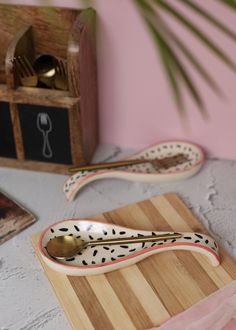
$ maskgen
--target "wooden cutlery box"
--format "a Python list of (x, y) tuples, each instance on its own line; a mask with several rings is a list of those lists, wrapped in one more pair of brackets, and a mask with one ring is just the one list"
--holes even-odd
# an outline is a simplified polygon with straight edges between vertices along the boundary
[[(95, 11), (91, 8), (83, 10), (67, 9), (47, 7), (0, 5), (0, 24), (1, 36), (0, 59), (0, 166), (5, 166), (60, 173), (69, 173), (67, 168), (89, 163), (92, 157), (98, 141), (97, 83), (95, 26), (96, 16)], [(12, 61), (15, 57), (24, 56), (33, 64), (33, 59), (42, 54), (52, 55), (65, 61), (67, 68), (68, 90), (64, 91), (55, 89), (34, 87), (26, 87), (22, 86)]]

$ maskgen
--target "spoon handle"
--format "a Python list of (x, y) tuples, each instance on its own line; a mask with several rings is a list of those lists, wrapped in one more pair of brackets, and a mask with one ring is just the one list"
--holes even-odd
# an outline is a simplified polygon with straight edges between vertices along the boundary
[(87, 165), (74, 168), (69, 168), (69, 172), (72, 173), (80, 171), (89, 171), (103, 169), (107, 169), (125, 166), (132, 165), (141, 164), (145, 163), (150, 162), (150, 160), (140, 159), (129, 159), (131, 160), (114, 161), (114, 162), (94, 164)]
[(47, 131), (43, 131), (43, 153), (42, 151), (43, 156), (47, 158), (51, 158), (53, 154), (52, 155), (52, 151), (49, 141), (49, 132)]
[(182, 236), (181, 234), (177, 233), (172, 233), (174, 234), (168, 233), (167, 234), (155, 235), (146, 236), (134, 237), (127, 237), (110, 239), (94, 241), (90, 241), (87, 245), (112, 245), (126, 243), (130, 244), (131, 243), (137, 243), (151, 241), (156, 241), (172, 239), (181, 238)]
[(91, 164), (83, 166), (73, 168), (69, 168), (69, 172), (72, 173), (80, 171), (87, 171), (103, 169), (117, 168), (118, 167), (132, 165), (147, 163), (150, 163), (157, 167), (162, 167), (166, 168), (180, 164), (185, 162), (189, 160), (185, 155), (181, 154), (178, 154), (173, 156), (160, 159), (159, 158), (149, 159), (132, 159), (117, 161), (106, 163), (101, 163)]

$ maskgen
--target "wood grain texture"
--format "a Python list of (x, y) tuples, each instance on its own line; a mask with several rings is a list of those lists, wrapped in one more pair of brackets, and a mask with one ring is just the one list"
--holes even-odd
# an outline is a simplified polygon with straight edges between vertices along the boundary
[(1, 64), (0, 65), (0, 84), (4, 83), (6, 81), (5, 66), (3, 63)]
[(67, 57), (68, 65), (69, 87), (69, 92), (72, 97), (76, 97), (80, 96), (80, 121), (82, 145), (87, 147), (83, 151), (86, 162), (89, 162), (93, 154), (98, 142), (98, 102), (97, 79), (96, 43), (96, 12), (92, 9), (88, 9), (81, 12), (81, 13), (77, 18), (73, 26), (68, 43)]
[(11, 41), (22, 27), (29, 25), (33, 27), (35, 50), (37, 54), (44, 53), (54, 54), (60, 57), (66, 58), (67, 45), (69, 36), (73, 23), (80, 11), (72, 9), (49, 7), (26, 6), (16, 5), (6, 5), (0, 4), (0, 19), (1, 41), (0, 58), (4, 59), (6, 54), (5, 51), (9, 46)]
[(13, 59), (19, 56), (26, 56), (28, 60), (32, 63), (35, 56), (33, 37), (32, 27), (30, 25), (26, 25), (19, 30), (12, 39), (6, 51), (5, 62), (6, 81), (8, 89), (11, 90), (20, 85), (20, 81), (18, 75), (16, 74), (16, 70), (14, 70)]
[[(80, 124), (80, 104), (78, 101), (78, 103), (71, 107), (70, 107), (68, 111), (70, 132), (70, 143), (71, 147), (72, 163), (75, 164), (84, 164), (86, 163), (85, 154), (86, 145), (83, 144), (82, 140), (82, 136), (83, 128)], [(77, 128), (80, 127), (80, 129)], [(68, 175), (68, 170), (67, 173)]]
[[(98, 142), (97, 76), (95, 34), (96, 12), (92, 9), (78, 10), (61, 8), (12, 5), (0, 5), (0, 24), (1, 38), (0, 61), (0, 100), (10, 103), (12, 124), (14, 133), (14, 140), (16, 148), (17, 159), (10, 159), (0, 158), (0, 164), (4, 166), (10, 166), (42, 171), (51, 171), (68, 174), (68, 168), (86, 164), (90, 162)], [(45, 158), (45, 165), (42, 164), (44, 160), (30, 162), (26, 159), (17, 107), (17, 104), (41, 105), (43, 107), (60, 107), (68, 109), (69, 132), (72, 163), (67, 166), (51, 163)], [(39, 54), (47, 54), (63, 60), (67, 63), (68, 73), (69, 91), (62, 91), (53, 89), (22, 87), (17, 73), (14, 69), (12, 61), (15, 56), (25, 56), (32, 63)]]
[[(124, 330), (137, 329), (146, 329), (158, 325), (170, 317), (185, 310), (217, 290), (236, 279), (236, 265), (227, 253), (221, 249), (221, 265), (215, 268), (211, 266), (203, 255), (186, 251), (173, 251), (161, 253), (147, 258), (133, 266), (102, 275), (85, 277), (72, 277), (62, 275), (48, 268), (42, 261), (37, 249), (38, 235), (33, 235), (32, 240), (34, 247), (46, 273), (71, 323), (73, 329), (120, 329)], [(175, 193), (164, 194), (147, 200), (96, 216), (94, 220), (109, 222), (119, 225), (123, 225), (131, 228), (148, 230), (195, 231), (207, 233), (206, 230)], [(77, 315), (73, 314), (77, 306)], [(64, 291), (65, 283), (68, 289)]]
[(16, 150), (17, 160), (21, 162), (25, 160), (25, 157), (23, 145), (23, 141), (21, 128), (19, 116), (19, 112), (16, 104), (12, 103), (9, 104), (10, 110), (11, 120), (12, 122), (14, 138), (15, 142), (15, 146)]
[(14, 159), (12, 158), (0, 157), (0, 163), (2, 167), (16, 168), (21, 169), (27, 170), (31, 170), (33, 169), (38, 171), (55, 173), (62, 174), (68, 174), (68, 165), (66, 165), (55, 163), (49, 163), (37, 161), (27, 160)]
[(75, 98), (69, 97), (68, 92), (64, 91), (46, 89), (29, 87), (19, 87), (14, 90), (8, 90), (3, 83), (0, 87), (0, 99), (7, 102), (19, 104), (29, 104), (47, 106), (52, 106), (65, 108), (71, 107), (79, 101), (79, 97)]

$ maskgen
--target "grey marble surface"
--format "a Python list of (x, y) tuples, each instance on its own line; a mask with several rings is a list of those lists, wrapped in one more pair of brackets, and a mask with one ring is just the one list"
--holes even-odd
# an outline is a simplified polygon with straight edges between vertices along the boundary
[[(63, 195), (62, 188), (67, 176), (14, 169), (0, 168), (0, 189), (13, 197), (37, 216), (38, 221), (30, 227), (0, 246), (0, 330), (22, 330), (39, 329), (50, 330), (54, 329), (61, 330), (71, 329), (56, 297), (36, 257), (30, 241), (30, 235), (40, 231), (53, 222), (63, 219), (77, 217), (89, 217), (97, 214), (160, 194), (167, 192), (176, 192), (209, 230), (212, 235), (230, 254), (236, 260), (236, 161), (208, 159), (199, 173), (193, 177), (184, 181), (169, 183), (154, 184), (140, 183), (108, 179), (95, 182), (84, 188), (73, 202), (68, 203)], [(132, 154), (131, 150), (123, 150), (114, 146), (99, 146), (93, 161), (105, 161), (119, 159)]]

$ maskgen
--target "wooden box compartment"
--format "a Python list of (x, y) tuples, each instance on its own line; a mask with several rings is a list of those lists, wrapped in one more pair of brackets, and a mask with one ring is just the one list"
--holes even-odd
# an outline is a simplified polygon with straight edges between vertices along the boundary
[(0, 102), (0, 110), (1, 108), (0, 115), (0, 155), (4, 157), (12, 158), (16, 158), (16, 152), (13, 133), (13, 129), (11, 119), (9, 104), (8, 102)]
[[(31, 6), (20, 6), (0, 5), (0, 27), (2, 36), (0, 52), (0, 166), (8, 166), (61, 173), (68, 173), (68, 167), (86, 164), (91, 160), (98, 141), (97, 83), (96, 66), (95, 25), (95, 13), (93, 9), (80, 10), (37, 7)], [(67, 63), (68, 81), (68, 91), (35, 87), (25, 87), (21, 86), (17, 73), (12, 62), (13, 58), (19, 56), (26, 56), (32, 64), (34, 60), (39, 54), (47, 54), (63, 60)]]

